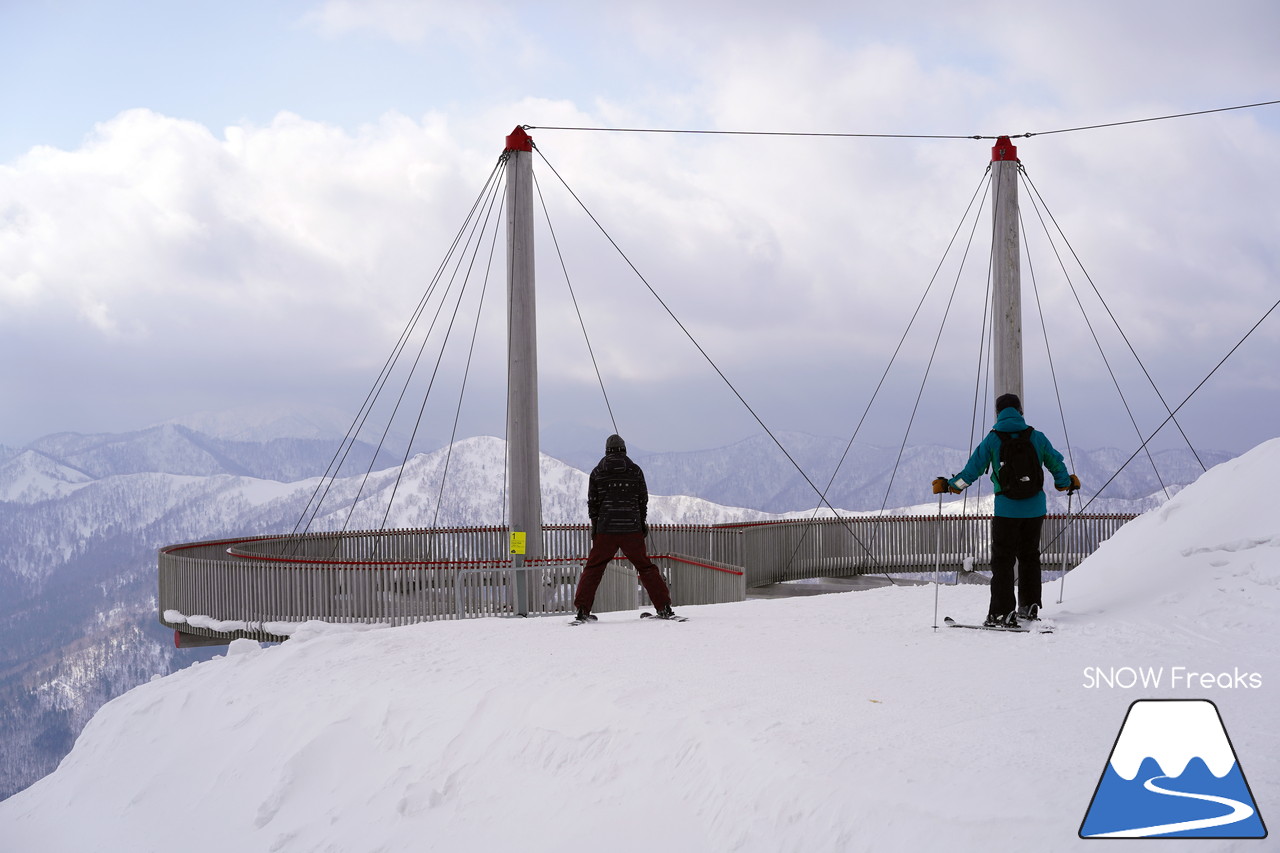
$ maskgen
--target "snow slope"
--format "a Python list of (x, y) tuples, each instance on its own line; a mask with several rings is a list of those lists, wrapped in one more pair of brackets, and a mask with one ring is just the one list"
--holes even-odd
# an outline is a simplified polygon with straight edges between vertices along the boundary
[(80, 471), (61, 464), (41, 453), (28, 449), (17, 454), (0, 465), (0, 501), (24, 503), (30, 503), (66, 497), (94, 479)]
[[(1216, 703), (1264, 821), (1280, 814), (1280, 737), (1275, 726), (1280, 655), (1280, 522), (1273, 485), (1280, 481), (1280, 439), (1213, 469), (1166, 504), (1128, 525), (1066, 579), (1063, 605), (1055, 582), (1044, 591), (1055, 634), (1001, 634), (933, 628), (935, 591), (943, 614), (974, 617), (986, 612), (984, 587), (897, 587), (859, 593), (681, 608), (693, 620), (677, 625), (606, 613), (597, 624), (569, 629), (563, 619), (490, 619), (361, 632), (320, 625), (279, 647), (239, 641), (222, 657), (139, 687), (101, 708), (57, 772), (0, 804), (0, 849), (7, 851), (131, 850), (377, 851), (554, 850), (585, 846), (618, 851), (983, 851), (1013, 846), (1045, 851), (1092, 848), (1077, 833), (1130, 702), (1152, 698), (1208, 698)], [(1184, 842), (1197, 851), (1276, 849), (1270, 840)]]

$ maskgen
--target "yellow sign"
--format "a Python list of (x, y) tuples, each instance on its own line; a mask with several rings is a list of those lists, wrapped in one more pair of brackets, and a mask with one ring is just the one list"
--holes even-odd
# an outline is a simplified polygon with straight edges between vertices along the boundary
[(522, 555), (526, 553), (526, 532), (510, 532), (510, 546), (509, 553), (516, 555)]

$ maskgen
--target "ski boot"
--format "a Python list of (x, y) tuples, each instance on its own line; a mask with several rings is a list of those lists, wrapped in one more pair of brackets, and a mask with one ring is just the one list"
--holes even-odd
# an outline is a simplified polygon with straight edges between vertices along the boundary
[(570, 621), (569, 625), (579, 625), (594, 621), (598, 621), (596, 616), (590, 613), (589, 609), (584, 607), (578, 607), (576, 617)]
[(1015, 628), (1019, 627), (1017, 611), (1002, 615), (994, 614), (988, 614), (983, 623), (983, 627), (994, 628)]

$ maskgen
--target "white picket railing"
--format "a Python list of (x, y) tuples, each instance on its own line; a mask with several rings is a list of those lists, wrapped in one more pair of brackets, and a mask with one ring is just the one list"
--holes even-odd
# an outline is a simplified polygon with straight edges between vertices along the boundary
[[(267, 641), (284, 639), (310, 620), (395, 626), (430, 620), (573, 612), (572, 598), (591, 541), (586, 525), (546, 527), (541, 557), (513, 567), (507, 528), (497, 527), (330, 533), (209, 541), (170, 546), (159, 552), (159, 605), (161, 622), (176, 631), (182, 645), (218, 644), (240, 636)], [(728, 525), (655, 525), (650, 528), (647, 548), (669, 584), (676, 605), (742, 601), (748, 588), (799, 579), (932, 570), (941, 551), (943, 567), (953, 569), (968, 557), (979, 567), (988, 562), (990, 517), (880, 516)], [(1044, 526), (1045, 565), (1074, 567), (1132, 515), (1074, 516), (1064, 535), (1062, 516), (1049, 516)], [(595, 612), (634, 610), (648, 601), (629, 562), (620, 559), (610, 563), (595, 600)]]

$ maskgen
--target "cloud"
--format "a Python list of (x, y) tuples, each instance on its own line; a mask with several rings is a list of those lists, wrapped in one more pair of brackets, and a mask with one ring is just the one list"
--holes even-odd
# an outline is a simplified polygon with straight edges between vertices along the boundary
[(447, 0), (326, 0), (321, 5), (305, 14), (302, 21), (328, 37), (337, 37), (364, 30), (399, 43), (423, 42), (432, 36), (461, 37), (480, 43), (494, 28), (494, 22), (500, 19), (500, 4), (474, 0), (464, 3)]
[[(99, 126), (82, 148), (71, 152), (37, 149), (0, 173), (7, 205), (0, 237), (0, 326), (7, 332), (6, 359), (38, 384), (45, 362), (33, 361), (14, 348), (15, 331), (69, 362), (60, 378), (75, 393), (75, 364), (124, 359), (135, 369), (198, 386), (217, 377), (237, 376), (250, 397), (296, 382), (311, 392), (323, 373), (364, 372), (382, 360), (393, 338), (386, 329), (400, 327), (429, 279), (463, 206), (461, 194), (477, 188), (437, 118), (416, 122), (393, 115), (354, 134), (283, 113), (268, 127), (230, 127), (220, 139), (198, 124), (135, 109)], [(140, 396), (164, 399), (164, 390), (141, 387)]]
[[(477, 56), (517, 44), (525, 56), (559, 57), (564, 67), (532, 63), (525, 96), (493, 95), (456, 108), (344, 126), (282, 111), (271, 122), (214, 128), (145, 109), (120, 112), (74, 150), (35, 149), (0, 172), (0, 357), (23, 368), (0, 381), (0, 393), (23, 404), (6, 410), (0, 441), (65, 428), (136, 426), (226, 404), (295, 398), (354, 409), (439, 265), (515, 123), (535, 124), (535, 170), (604, 379), (617, 406), (675, 445), (713, 444), (717, 428), (742, 436), (757, 428), (634, 271), (638, 271), (772, 427), (846, 435), (860, 415), (954, 234), (959, 235), (896, 365), (880, 429), (890, 442), (905, 428), (953, 283), (959, 286), (917, 427), (939, 440), (974, 394), (990, 213), (964, 214), (989, 162), (991, 140), (828, 139), (570, 132), (551, 125), (967, 134), (1051, 129), (1234, 102), (1238, 89), (1220, 73), (1187, 94), (1140, 79), (1183, 80), (1185, 63), (1144, 41), (1123, 58), (1113, 52), (1143, 24), (1129, 7), (1115, 9), (1107, 56), (1091, 69), (1065, 63), (1088, 43), (1089, 8), (1077, 15), (962, 16), (948, 4), (925, 4), (924, 29), (912, 33), (871, 6), (852, 17), (831, 3), (800, 4), (804, 15), (718, 4), (634, 4), (602, 11), (559, 43), (553, 25), (578, 7), (560, 4), (526, 34), (484, 25), (493, 9), (437, 4), (332, 2), (319, 5), (307, 24), (337, 41), (360, 32), (425, 48), (461, 42)], [(1276, 273), (1277, 120), (1258, 111), (1017, 140), (1025, 169), (1072, 245), (1056, 244), (1126, 383), (1146, 383), (1092, 292), (1095, 283), (1172, 402), (1177, 402), (1274, 300)], [(1022, 214), (1067, 405), (1092, 425), (1125, 418), (1026, 190)], [(599, 419), (598, 386), (539, 204), (538, 257), (546, 422)], [(468, 400), (496, 400), (478, 421), (501, 424), (502, 270), (491, 281)], [(1274, 389), (1257, 384), (1280, 351), (1272, 320), (1216, 381), (1268, 412), (1280, 410)], [(1032, 296), (1023, 303), (1031, 382), (1048, 386)], [(1241, 55), (1224, 64), (1271, 79), (1253, 33), (1242, 33)], [(1173, 46), (1201, 17), (1154, 27)], [(1144, 400), (1140, 423), (1164, 418), (1157, 401)], [(583, 202), (627, 256), (623, 259), (578, 204)], [(626, 66), (629, 78), (615, 85), (605, 72)], [(974, 234), (963, 274), (958, 260)], [(1089, 275), (1070, 266), (1077, 252)], [(1207, 42), (1227, 53), (1225, 36)]]

